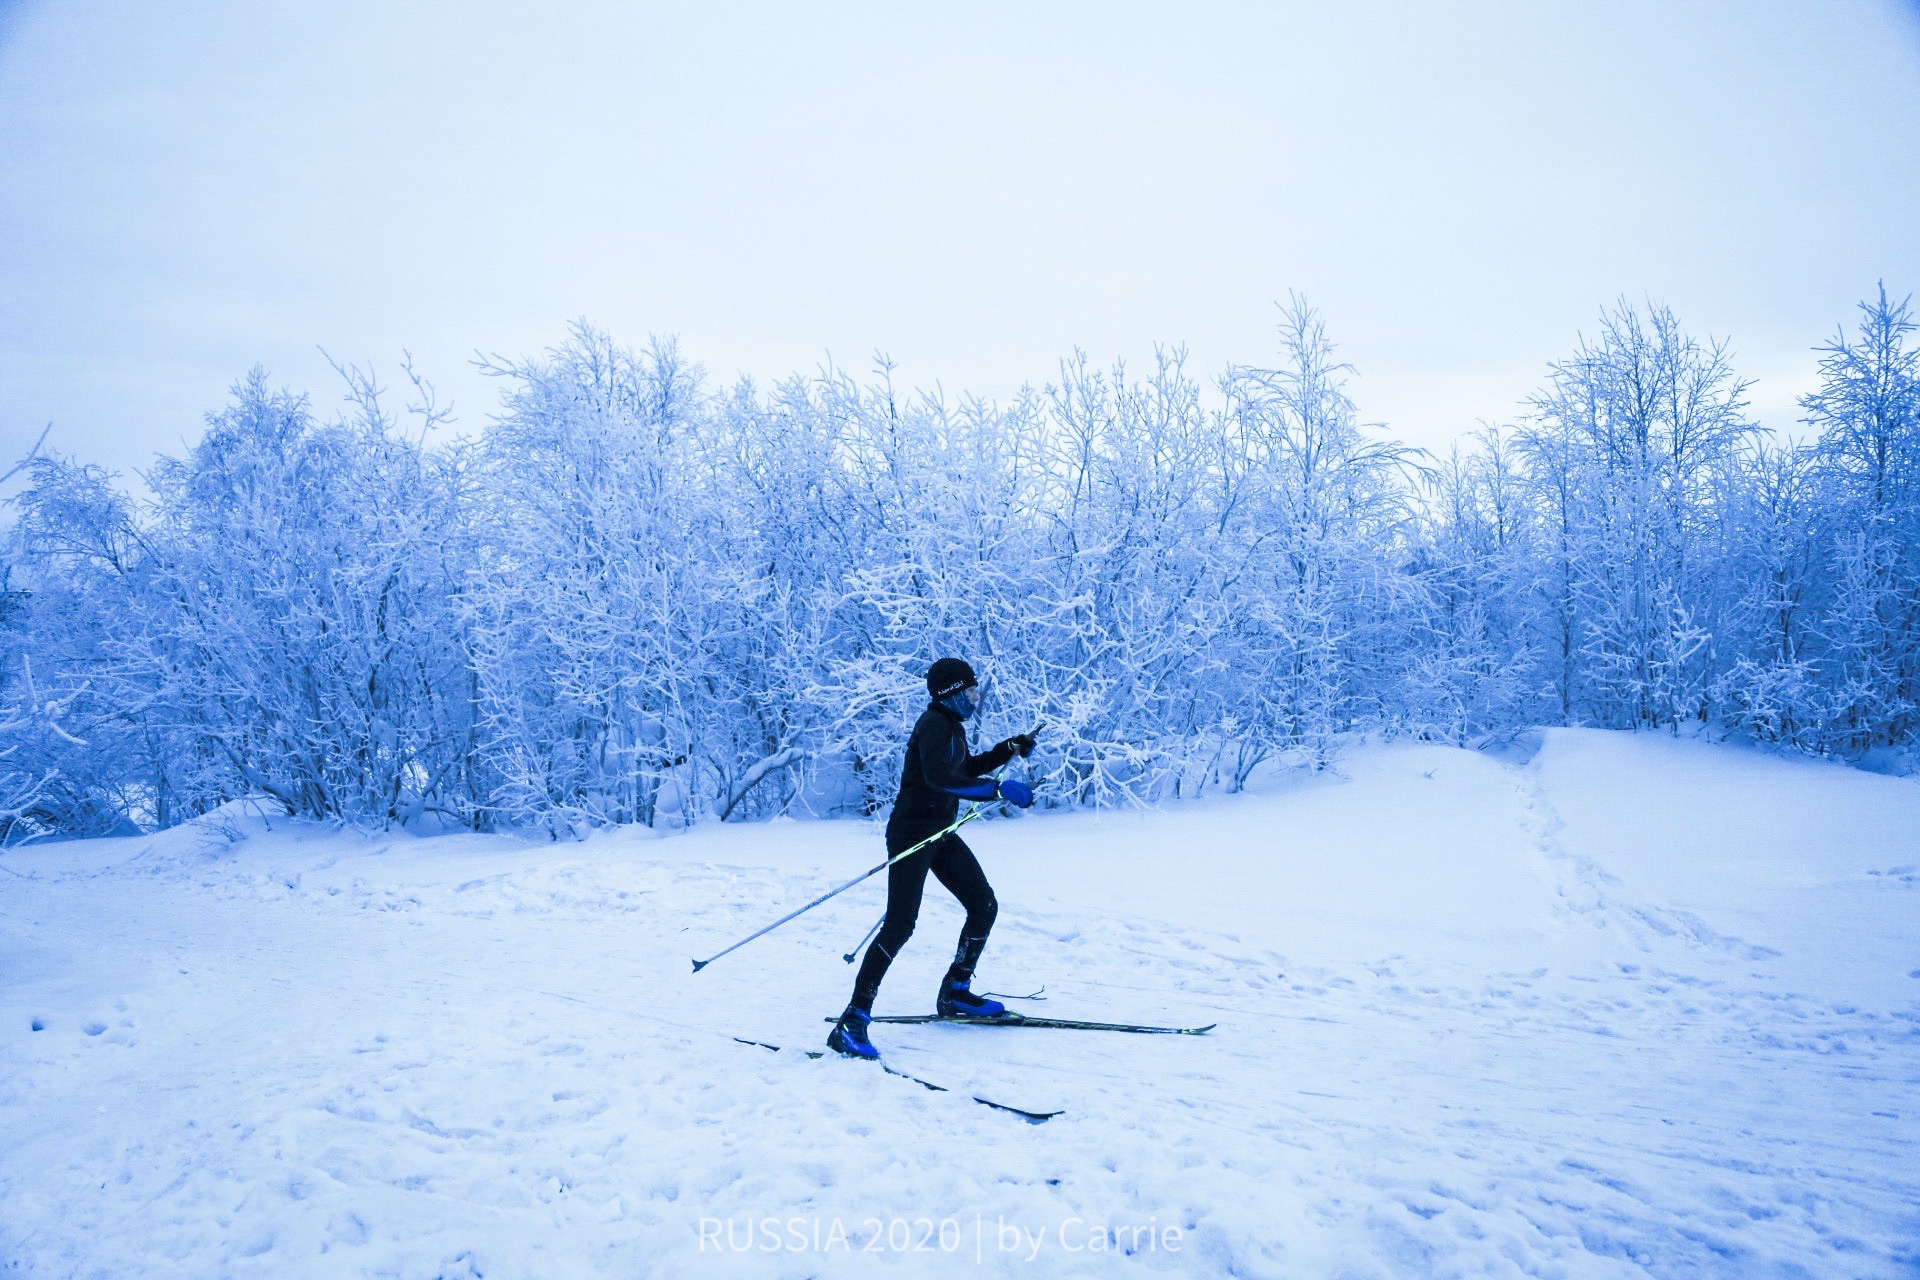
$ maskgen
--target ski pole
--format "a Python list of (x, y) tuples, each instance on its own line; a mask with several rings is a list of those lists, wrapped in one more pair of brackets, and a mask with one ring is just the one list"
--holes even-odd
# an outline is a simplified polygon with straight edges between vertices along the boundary
[(985, 804), (975, 804), (969, 812), (947, 827), (884, 861), (868, 871), (841, 885), (704, 960), (692, 960), (693, 972), (697, 973), (707, 965), (860, 883), (897, 862), (942, 839), (984, 812)]
[(867, 932), (855, 948), (843, 956), (843, 962), (851, 964), (859, 952), (877, 933), (884, 923), (885, 915), (880, 918)]

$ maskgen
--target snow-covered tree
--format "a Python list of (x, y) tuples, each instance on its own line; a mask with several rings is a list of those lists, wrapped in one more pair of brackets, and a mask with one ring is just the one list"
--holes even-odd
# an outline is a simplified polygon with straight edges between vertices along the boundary
[(144, 534), (143, 627), (119, 646), (123, 679), (146, 686), (170, 736), (185, 739), (203, 766), (188, 790), (188, 805), (196, 809), (248, 790), (269, 794), (297, 814), (382, 824), (434, 805), (458, 809), (472, 740), (468, 667), (449, 600), (465, 569), (460, 454), (423, 448), (386, 415), (371, 376), (348, 369), (348, 412), (330, 423), (315, 418), (304, 397), (272, 390), (258, 370), (234, 388), (234, 403), (208, 418), (208, 433), (187, 457), (161, 460), (149, 478), (157, 498)]
[(1908, 306), (1881, 293), (1821, 353), (1807, 446), (1767, 442), (1750, 421), (1726, 345), (1693, 340), (1665, 307), (1619, 305), (1548, 374), (1525, 419), (1430, 460), (1360, 423), (1353, 380), (1318, 313), (1297, 297), (1282, 308), (1278, 359), (1198, 379), (1177, 347), (1137, 370), (1074, 353), (1052, 381), (1000, 403), (899, 388), (889, 361), (864, 380), (837, 369), (715, 391), (670, 340), (634, 350), (583, 323), (541, 356), (483, 362), (504, 388), (501, 410), (472, 444), (429, 438), (443, 415), (422, 383), (409, 427), (389, 416), (370, 374), (345, 367), (346, 408), (331, 420), (252, 374), (185, 457), (160, 460), (142, 502), (97, 468), (37, 452), (14, 499), (0, 599), (0, 821), (8, 838), (177, 822), (244, 793), (266, 793), (300, 814), (379, 825), (435, 809), (464, 821), (579, 832), (593, 826), (875, 809), (887, 803), (930, 660), (962, 653), (986, 674), (979, 741), (1047, 724), (1031, 767), (1046, 803), (1112, 805), (1242, 786), (1261, 767), (1326, 764), (1342, 734), (1371, 728), (1473, 744), (1539, 721), (1666, 727), (1694, 717), (1807, 750), (1853, 754), (1920, 734), (1920, 365)]
[(114, 831), (132, 819), (163, 825), (179, 819), (180, 782), (196, 768), (193, 748), (164, 729), (150, 683), (129, 675), (124, 660), (129, 648), (141, 642), (149, 615), (143, 603), (149, 577), (147, 549), (136, 525), (133, 504), (105, 470), (45, 452), (26, 461), (27, 486), (10, 501), (16, 518), (11, 530), (0, 689), (8, 699), (8, 745), (0, 770), (8, 775), (10, 833), (91, 835)]
[(1529, 463), (1549, 549), (1550, 648), (1560, 651), (1559, 700), (1567, 719), (1582, 713), (1601, 723), (1629, 726), (1671, 724), (1703, 712), (1708, 678), (1710, 563), (1702, 551), (1716, 522), (1714, 477), (1756, 432), (1744, 414), (1746, 384), (1735, 375), (1724, 343), (1702, 344), (1685, 333), (1670, 309), (1654, 305), (1644, 312), (1624, 302), (1603, 315), (1598, 339), (1582, 341), (1574, 356), (1551, 365), (1548, 386), (1534, 397), (1532, 419), (1518, 441)]
[(1537, 640), (1540, 574), (1534, 518), (1509, 435), (1487, 426), (1464, 449), (1457, 444), (1443, 461), (1425, 472), (1421, 530), (1411, 567), (1422, 592), (1405, 685), (1397, 702), (1400, 721), (1416, 735), (1466, 744), (1551, 714), (1554, 708), (1537, 694)]
[(711, 673), (713, 630), (724, 624), (706, 607), (714, 589), (689, 540), (702, 515), (683, 459), (701, 374), (665, 342), (638, 353), (581, 324), (568, 341), (537, 360), (491, 362), (486, 370), (506, 382), (502, 410), (481, 441), (478, 464), (478, 565), (459, 603), (467, 623), (482, 727), (479, 753), (489, 783), (475, 799), (511, 822), (540, 822), (566, 830), (606, 822), (652, 822), (660, 811), (686, 816), (692, 777), (711, 767), (710, 740), (728, 726), (712, 723), (702, 690)]
[(1721, 505), (1727, 519), (1721, 588), (1727, 602), (1720, 611), (1716, 646), (1728, 665), (1714, 683), (1713, 695), (1719, 717), (1729, 725), (1763, 739), (1815, 750), (1825, 746), (1826, 694), (1819, 660), (1821, 644), (1816, 627), (1826, 594), (1822, 489), (1811, 450), (1763, 444), (1736, 461), (1727, 477)]
[(1828, 518), (1835, 533), (1829, 566), (1831, 603), (1820, 624), (1832, 697), (1828, 733), (1831, 744), (1848, 751), (1908, 740), (1920, 727), (1920, 349), (1907, 346), (1916, 326), (1907, 300), (1891, 303), (1883, 285), (1874, 301), (1862, 303), (1857, 335), (1841, 332), (1822, 349), (1820, 386), (1803, 401), (1810, 423), (1821, 431), (1815, 452), (1829, 488)]
[(1333, 357), (1335, 349), (1317, 312), (1297, 296), (1282, 310), (1282, 360), (1275, 368), (1234, 367), (1223, 379), (1234, 467), (1246, 467), (1240, 516), (1252, 554), (1251, 572), (1242, 584), (1235, 669), (1242, 674), (1245, 746), (1239, 751), (1239, 778), (1270, 751), (1299, 749), (1322, 764), (1334, 734), (1375, 718), (1394, 698), (1404, 676), (1402, 635), (1410, 585), (1397, 564), (1410, 517), (1406, 446), (1367, 434), (1346, 389), (1353, 370)]
[(447, 603), (463, 571), (458, 454), (425, 449), (388, 419), (370, 375), (346, 369), (349, 410), (335, 422), (320, 422), (303, 397), (271, 389), (259, 370), (237, 385), (230, 406), (209, 416), (205, 438), (183, 459), (162, 458), (148, 478), (155, 497), (141, 510), (100, 471), (51, 456), (34, 460), (13, 536), (30, 585), (23, 652), (69, 727), (48, 750), (59, 779), (49, 829), (80, 833), (132, 819), (166, 826), (243, 794), (264, 792), (298, 814), (376, 824), (409, 817), (429, 805), (459, 808), (472, 746), (466, 657)]

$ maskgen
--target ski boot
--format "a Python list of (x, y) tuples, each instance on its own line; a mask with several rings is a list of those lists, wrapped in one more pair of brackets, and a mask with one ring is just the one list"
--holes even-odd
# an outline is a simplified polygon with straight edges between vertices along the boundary
[(976, 995), (969, 990), (969, 981), (949, 978), (943, 982), (937, 1001), (937, 1013), (942, 1017), (991, 1018), (1003, 1015), (1006, 1011), (1005, 1006), (999, 1001)]
[(850, 1005), (830, 1032), (827, 1041), (828, 1047), (841, 1054), (866, 1060), (877, 1060), (879, 1056), (878, 1050), (870, 1041), (867, 1028), (871, 1020), (871, 1014)]

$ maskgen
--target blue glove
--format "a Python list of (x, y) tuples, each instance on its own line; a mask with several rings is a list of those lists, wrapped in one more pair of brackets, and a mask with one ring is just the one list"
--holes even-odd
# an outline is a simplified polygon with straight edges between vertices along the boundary
[(1030, 807), (1035, 800), (1031, 787), (1018, 779), (1008, 779), (999, 783), (997, 788), (999, 798), (1024, 809)]

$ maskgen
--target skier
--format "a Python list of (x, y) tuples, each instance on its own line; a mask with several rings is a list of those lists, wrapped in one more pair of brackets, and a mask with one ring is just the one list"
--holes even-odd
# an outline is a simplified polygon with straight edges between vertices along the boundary
[[(944, 657), (933, 663), (926, 677), (931, 702), (913, 727), (906, 749), (900, 788), (885, 834), (890, 857), (954, 823), (960, 799), (987, 801), (1000, 798), (1025, 809), (1034, 802), (1031, 787), (1015, 778), (997, 783), (990, 775), (1017, 754), (1026, 758), (1034, 748), (1034, 734), (1018, 734), (975, 756), (968, 753), (964, 722), (974, 714), (977, 680), (971, 667), (960, 658)], [(951, 834), (889, 867), (885, 921), (863, 957), (850, 1003), (828, 1036), (828, 1046), (841, 1053), (867, 1059), (879, 1057), (867, 1034), (873, 1003), (886, 970), (913, 931), (929, 870), (967, 910), (954, 960), (941, 985), (936, 1007), (941, 1016), (992, 1017), (1005, 1012), (1002, 1003), (972, 994), (969, 984), (997, 913), (997, 901), (975, 856), (957, 834)]]

